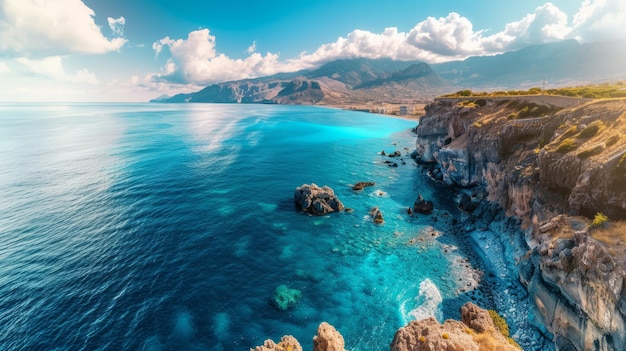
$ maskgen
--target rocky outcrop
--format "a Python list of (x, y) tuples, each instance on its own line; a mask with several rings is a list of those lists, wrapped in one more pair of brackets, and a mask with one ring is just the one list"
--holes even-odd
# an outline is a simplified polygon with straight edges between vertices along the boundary
[(382, 214), (382, 213), (378, 207), (375, 207), (370, 210), (369, 214), (372, 218), (373, 222), (377, 224), (381, 224), (384, 223), (384, 218)]
[(390, 347), (390, 351), (433, 351), (437, 350), (456, 351), (473, 351), (486, 350), (519, 351), (518, 347), (512, 345), (496, 327), (489, 313), (470, 302), (461, 307), (462, 322), (453, 320), (446, 320), (442, 325), (433, 317), (417, 321), (413, 321), (404, 327), (399, 329), (396, 333)]
[(282, 337), (280, 342), (276, 343), (270, 339), (266, 340), (263, 345), (262, 345), (249, 350), (253, 351), (302, 351), (302, 348), (298, 341), (292, 335), (287, 335)]
[(309, 185), (305, 184), (296, 188), (294, 198), (296, 206), (299, 210), (316, 215), (325, 215), (332, 212), (336, 212), (344, 210), (344, 205), (337, 197), (332, 189), (326, 186), (320, 187), (313, 183)]
[(317, 335), (313, 337), (314, 351), (345, 351), (345, 345), (343, 336), (331, 325), (323, 321), (318, 328)]

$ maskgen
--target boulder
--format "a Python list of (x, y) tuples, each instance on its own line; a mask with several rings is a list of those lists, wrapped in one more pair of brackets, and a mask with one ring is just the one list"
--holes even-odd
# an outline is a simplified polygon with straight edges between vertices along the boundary
[(318, 215), (325, 215), (331, 212), (342, 211), (344, 207), (343, 203), (337, 198), (332, 188), (326, 186), (320, 187), (313, 183), (309, 185), (305, 184), (296, 188), (294, 195), (295, 204), (298, 209), (311, 214)]
[(418, 197), (415, 202), (413, 208), (414, 212), (416, 212), (424, 214), (428, 214), (432, 212), (434, 208), (432, 201), (424, 199), (421, 194), (418, 194)]

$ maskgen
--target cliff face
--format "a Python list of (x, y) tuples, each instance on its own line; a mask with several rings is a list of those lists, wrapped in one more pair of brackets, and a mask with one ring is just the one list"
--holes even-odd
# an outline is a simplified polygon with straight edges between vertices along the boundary
[(599, 212), (606, 214), (612, 222), (626, 218), (626, 100), (589, 101), (556, 97), (527, 97), (479, 99), (442, 99), (428, 106), (417, 129), (416, 160), (429, 164), (432, 177), (452, 186), (484, 188), (488, 194), (486, 199), (501, 206), (508, 215), (518, 217), (526, 231), (526, 240), (531, 250), (526, 257), (521, 257), (521, 280), (527, 286), (536, 306), (536, 315), (554, 336), (554, 340), (561, 350), (626, 350), (624, 289), (624, 254), (606, 249), (613, 243), (603, 238), (594, 239), (600, 232), (588, 226), (588, 220), (557, 216), (561, 214), (590, 217)]

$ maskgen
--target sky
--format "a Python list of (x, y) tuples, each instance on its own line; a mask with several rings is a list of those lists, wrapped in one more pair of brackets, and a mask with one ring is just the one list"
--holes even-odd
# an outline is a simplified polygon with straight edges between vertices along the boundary
[(0, 0), (0, 102), (144, 102), (161, 95), (195, 91), (214, 83), (314, 68), (333, 60), (359, 57), (416, 60), (433, 63), (464, 59), (470, 56), (499, 54), (532, 45), (574, 39), (582, 43), (626, 39), (626, 0), (554, 0), (550, 2), (533, 0), (515, 1), (489, 0), (319, 0), (315, 1), (287, 0), (241, 0), (237, 1), (189, 0)]

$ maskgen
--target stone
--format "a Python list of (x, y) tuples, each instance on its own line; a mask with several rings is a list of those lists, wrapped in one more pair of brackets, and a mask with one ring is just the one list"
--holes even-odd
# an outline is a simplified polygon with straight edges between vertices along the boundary
[(375, 185), (375, 182), (361, 181), (359, 182), (357, 182), (353, 187), (352, 186), (353, 190), (358, 191), (362, 190), (366, 187), (373, 186)]
[(414, 212), (416, 212), (424, 214), (428, 214), (432, 212), (434, 208), (432, 201), (424, 199), (421, 194), (418, 194), (418, 197), (414, 204), (413, 208)]
[(375, 223), (380, 224), (384, 223), (384, 218), (382, 214), (382, 213), (378, 207), (375, 207), (370, 210), (369, 214), (372, 216), (374, 224)]
[(313, 183), (309, 185), (305, 184), (296, 188), (294, 195), (294, 199), (297, 209), (315, 215), (325, 215), (332, 212), (338, 212), (344, 210), (344, 205), (337, 197), (332, 189), (326, 186), (320, 187)]
[(317, 335), (313, 337), (313, 351), (345, 351), (345, 345), (343, 336), (336, 330), (333, 326), (326, 322), (322, 322), (318, 328)]

